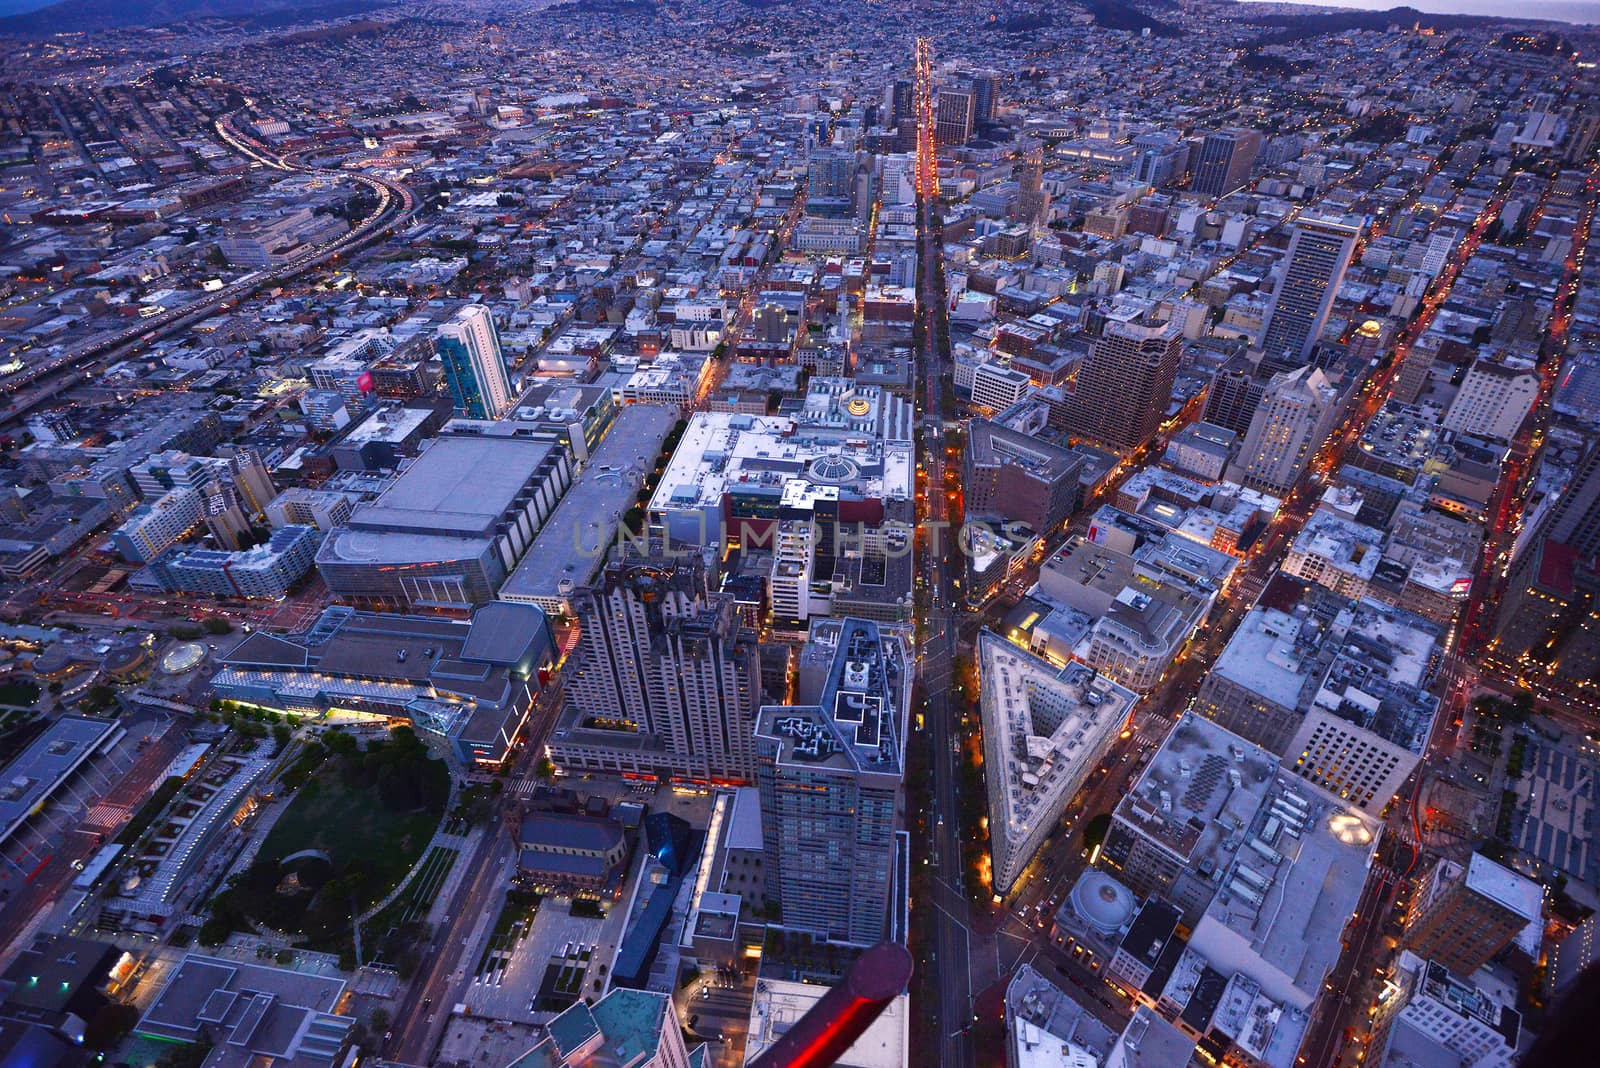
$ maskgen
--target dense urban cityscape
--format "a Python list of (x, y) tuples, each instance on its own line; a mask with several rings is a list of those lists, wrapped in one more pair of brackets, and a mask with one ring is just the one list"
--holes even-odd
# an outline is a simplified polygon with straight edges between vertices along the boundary
[(1600, 187), (1600, 30), (1576, 23), (1223, 0), (699, 0), (62, 0), (4, 0), (0, 36), (0, 1066), (855, 1068), (1478, 1068), (1594, 1063), (1575, 1030), (1600, 1006), (1600, 265), (1586, 260)]

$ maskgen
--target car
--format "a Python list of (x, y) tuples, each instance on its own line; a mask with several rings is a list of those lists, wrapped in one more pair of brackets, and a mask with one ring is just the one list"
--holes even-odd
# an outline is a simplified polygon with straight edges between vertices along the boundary
[(691, 1030), (697, 1026), (699, 1018), (698, 1013), (689, 1017), (689, 1026)]

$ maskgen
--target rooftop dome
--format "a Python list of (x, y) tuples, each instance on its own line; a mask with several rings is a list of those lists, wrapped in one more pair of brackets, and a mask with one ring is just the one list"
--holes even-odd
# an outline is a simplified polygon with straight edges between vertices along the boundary
[(843, 483), (854, 479), (859, 473), (859, 467), (855, 462), (837, 453), (829, 453), (816, 458), (810, 465), (811, 476), (816, 480), (825, 483)]
[(1110, 876), (1098, 871), (1092, 871), (1085, 874), (1074, 887), (1071, 893), (1072, 909), (1089, 925), (1104, 935), (1110, 935), (1121, 929), (1131, 918), (1134, 908), (1134, 897), (1129, 890)]

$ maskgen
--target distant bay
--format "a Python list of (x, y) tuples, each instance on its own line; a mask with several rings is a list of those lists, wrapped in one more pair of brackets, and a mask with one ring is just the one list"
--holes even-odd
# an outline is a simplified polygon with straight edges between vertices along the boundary
[[(1400, 3), (1393, 0), (1293, 0), (1310, 6), (1381, 11), (1403, 6), (1429, 13), (1491, 16), (1526, 19), (1537, 19), (1577, 24), (1587, 23), (1600, 24), (1600, 2), (1590, 2), (1559, 0), (1404, 0)], [(1241, 0), (1248, 4), (1256, 0)]]

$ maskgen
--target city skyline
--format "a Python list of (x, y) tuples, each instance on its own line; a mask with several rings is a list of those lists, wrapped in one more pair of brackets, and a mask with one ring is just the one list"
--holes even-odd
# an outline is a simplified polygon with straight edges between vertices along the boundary
[(866, 1068), (1310, 1068), (1544, 1065), (1592, 983), (1600, 886), (1600, 245), (1600, 29), (1538, 13), (1164, 0), (909, 0), (549, 0), (65, 2), (0, 10), (0, 904), (0, 1059), (65, 1065), (743, 1068), (801, 1059)]

